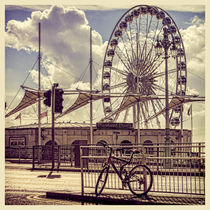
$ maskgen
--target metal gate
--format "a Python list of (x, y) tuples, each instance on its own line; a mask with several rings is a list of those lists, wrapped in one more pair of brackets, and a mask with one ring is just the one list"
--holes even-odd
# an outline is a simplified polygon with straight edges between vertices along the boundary
[[(192, 143), (190, 144), (178, 144), (168, 145), (160, 144), (144, 146), (144, 145), (123, 146), (117, 145), (112, 145), (114, 155), (123, 158), (129, 158), (130, 149), (135, 148), (144, 151), (143, 156), (135, 155), (132, 163), (128, 166), (128, 170), (138, 164), (145, 164), (151, 169), (153, 176), (153, 185), (150, 192), (159, 193), (157, 192), (164, 193), (191, 194), (200, 195), (205, 195), (205, 143)], [(108, 157), (108, 153), (104, 147), (96, 146), (81, 146), (80, 150), (81, 156), (81, 186), (82, 194), (88, 191), (94, 192), (95, 186), (100, 172), (103, 166), (104, 161), (106, 161)], [(111, 171), (108, 176), (108, 180), (105, 187), (108, 192), (119, 190), (124, 192), (128, 191), (128, 188), (123, 188), (121, 182), (121, 181), (117, 175)], [(118, 148), (124, 148), (122, 152), (118, 152)], [(120, 167), (121, 162), (115, 164)], [(171, 154), (168, 156), (165, 154)]]

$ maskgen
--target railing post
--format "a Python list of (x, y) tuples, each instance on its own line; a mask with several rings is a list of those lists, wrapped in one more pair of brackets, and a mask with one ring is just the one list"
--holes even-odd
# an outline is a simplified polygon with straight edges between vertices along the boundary
[(157, 144), (157, 176), (158, 174), (160, 161), (159, 156), (159, 144)]
[(33, 146), (32, 153), (33, 153), (32, 158), (33, 158), (32, 163), (32, 169), (36, 168), (35, 167), (35, 146)]
[(72, 168), (73, 165), (73, 146), (71, 146), (70, 149), (70, 164)]
[[(142, 165), (146, 165), (146, 149), (144, 146), (142, 149)], [(145, 181), (144, 186), (144, 191), (148, 190), (147, 189), (147, 182), (146, 178), (147, 178), (145, 169), (143, 169), (143, 176)]]
[(84, 193), (84, 181), (83, 170), (83, 166), (82, 151), (82, 146), (80, 146), (80, 160), (81, 174), (81, 194), (83, 197)]
[(58, 145), (58, 162), (57, 165), (58, 163), (57, 168), (58, 170), (60, 166), (60, 156), (61, 152), (60, 151), (60, 145)]
[(18, 146), (18, 152), (19, 162), (20, 164), (20, 154), (21, 156), (20, 151), (20, 146)]
[(198, 154), (199, 160), (199, 172), (201, 172), (201, 143), (199, 143), (199, 150)]

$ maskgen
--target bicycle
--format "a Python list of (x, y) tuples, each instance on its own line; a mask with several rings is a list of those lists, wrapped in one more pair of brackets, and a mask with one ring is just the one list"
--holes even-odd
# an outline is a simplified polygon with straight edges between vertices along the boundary
[[(123, 189), (124, 187), (128, 186), (129, 189), (134, 195), (139, 197), (147, 194), (150, 190), (152, 186), (153, 182), (153, 176), (151, 170), (145, 165), (140, 165), (140, 164), (135, 166), (129, 171), (127, 171), (125, 167), (129, 164), (130, 164), (133, 158), (134, 154), (139, 153), (139, 151), (135, 150), (131, 152), (130, 160), (126, 160), (118, 158), (112, 155), (113, 151), (113, 149), (106, 144), (102, 143), (103, 146), (108, 148), (110, 150), (108, 159), (107, 160), (104, 164), (103, 168), (100, 173), (98, 179), (96, 183), (95, 192), (96, 196), (99, 196), (102, 192), (106, 184), (108, 177), (110, 166), (111, 166), (119, 177), (122, 182)], [(119, 171), (112, 160), (117, 160), (125, 163), (120, 167)]]

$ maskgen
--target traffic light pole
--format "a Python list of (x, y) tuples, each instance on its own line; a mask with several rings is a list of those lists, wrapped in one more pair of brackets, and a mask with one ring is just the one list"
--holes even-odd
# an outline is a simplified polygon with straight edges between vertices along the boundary
[(55, 105), (55, 90), (56, 84), (54, 83), (52, 87), (52, 133), (51, 131), (52, 137), (52, 169), (54, 169), (54, 144), (55, 146), (54, 141), (55, 143), (54, 139), (55, 135), (54, 134), (54, 115), (55, 107), (54, 109)]

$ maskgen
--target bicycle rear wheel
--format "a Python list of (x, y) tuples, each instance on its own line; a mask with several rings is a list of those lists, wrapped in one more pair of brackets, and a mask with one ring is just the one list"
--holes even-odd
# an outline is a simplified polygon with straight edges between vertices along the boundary
[(95, 189), (95, 193), (97, 196), (101, 194), (104, 188), (108, 177), (109, 167), (110, 166), (105, 166), (101, 171), (97, 181)]
[(151, 170), (146, 166), (144, 165), (137, 165), (131, 170), (129, 175), (128, 186), (130, 190), (134, 195), (139, 196), (146, 195), (150, 190), (152, 186), (153, 182), (153, 178)]

